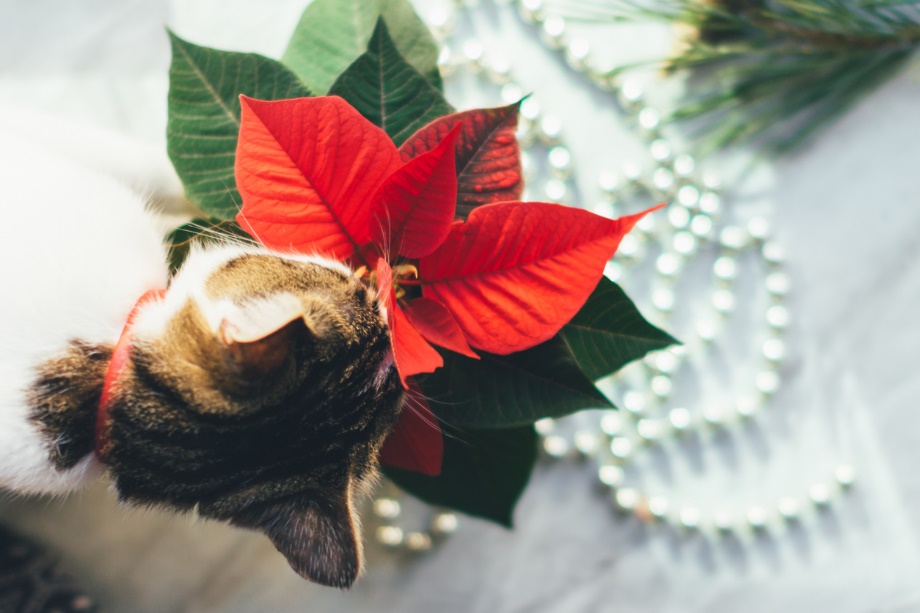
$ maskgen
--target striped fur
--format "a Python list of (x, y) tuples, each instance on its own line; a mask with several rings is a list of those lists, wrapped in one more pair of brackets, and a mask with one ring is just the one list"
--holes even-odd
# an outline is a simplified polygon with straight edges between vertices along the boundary
[[(364, 483), (374, 477), (378, 451), (395, 422), (403, 403), (403, 391), (392, 363), (388, 330), (373, 292), (344, 268), (308, 258), (289, 258), (248, 250), (232, 253), (207, 274), (203, 295), (181, 296), (182, 272), (164, 301), (139, 314), (130, 367), (119, 379), (110, 412), (108, 439), (104, 458), (120, 498), (136, 505), (163, 506), (264, 531), (299, 573), (321, 583), (347, 588), (361, 571), (361, 541), (351, 504)], [(293, 299), (297, 317), (271, 321), (274, 302), (288, 310)], [(45, 410), (39, 419), (50, 429), (53, 415)], [(90, 400), (98, 398), (98, 385), (88, 385)], [(247, 342), (236, 342), (231, 336), (242, 329)]]

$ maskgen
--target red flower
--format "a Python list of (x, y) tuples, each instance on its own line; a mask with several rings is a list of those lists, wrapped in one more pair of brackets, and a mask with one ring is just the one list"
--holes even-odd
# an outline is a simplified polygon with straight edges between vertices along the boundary
[[(458, 196), (458, 175), (462, 178), (463, 202), (472, 205), (520, 194), (520, 165), (508, 109), (470, 111), (441, 118), (423, 128), (398, 150), (384, 131), (367, 121), (343, 99), (332, 96), (268, 102), (244, 97), (236, 162), (236, 182), (244, 202), (237, 221), (264, 245), (281, 250), (315, 253), (345, 261), (373, 276), (388, 315), (394, 357), (403, 385), (411, 390), (410, 376), (434, 371), (444, 363), (431, 343), (476, 359), (473, 348), (503, 355), (530, 348), (554, 336), (578, 311), (594, 289), (621, 239), (645, 213), (612, 220), (578, 209), (546, 203), (494, 202), (473, 208), (465, 222), (455, 221)], [(410, 393), (410, 404), (384, 448), (381, 459), (392, 466), (439, 474), (443, 444), (431, 412), (420, 393)], [(483, 125), (492, 130), (490, 140), (482, 140)]]

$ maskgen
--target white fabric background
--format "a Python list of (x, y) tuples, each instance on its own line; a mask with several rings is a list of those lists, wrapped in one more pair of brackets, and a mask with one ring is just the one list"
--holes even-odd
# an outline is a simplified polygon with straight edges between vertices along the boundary
[[(742, 222), (755, 213), (767, 216), (788, 253), (794, 289), (784, 388), (758, 422), (725, 439), (673, 450), (668, 456), (673, 479), (658, 483), (671, 498), (711, 506), (728, 500), (761, 505), (824, 477), (839, 460), (852, 462), (860, 475), (856, 489), (829, 513), (809, 519), (801, 529), (739, 542), (688, 537), (617, 516), (595, 484), (592, 468), (574, 463), (541, 464), (518, 509), (513, 533), (476, 520), (463, 520), (460, 534), (420, 561), (405, 560), (369, 547), (369, 574), (349, 593), (319, 588), (297, 579), (264, 537), (164, 514), (119, 508), (103, 484), (63, 501), (0, 500), (0, 518), (55, 549), (109, 610), (364, 611), (551, 612), (920, 611), (920, 542), (915, 526), (920, 514), (920, 423), (916, 399), (920, 392), (920, 324), (920, 205), (920, 121), (916, 120), (920, 87), (916, 72), (903, 74), (870, 96), (807, 149), (741, 177), (733, 176), (734, 157), (725, 158), (728, 215)], [(306, 1), (184, 0), (0, 0), (0, 101), (107, 128), (161, 148), (164, 143), (169, 52), (163, 24), (195, 43), (279, 57)], [(599, 171), (643, 156), (640, 144), (610, 103), (535, 42), (535, 34), (507, 12), (484, 4), (473, 11), (476, 31), (488, 53), (508, 55), (520, 83), (564, 122), (586, 204), (596, 197), (593, 182)], [(667, 32), (607, 29), (590, 33), (612, 60), (670, 45)], [(499, 104), (497, 93), (462, 80), (449, 83), (448, 94), (458, 107)], [(744, 346), (755, 332), (742, 328), (731, 330), (731, 342)], [(667, 103), (674, 91), (658, 87), (651, 90), (653, 103)], [(706, 301), (690, 287), (678, 301)], [(422, 13), (436, 3), (418, 1)]]

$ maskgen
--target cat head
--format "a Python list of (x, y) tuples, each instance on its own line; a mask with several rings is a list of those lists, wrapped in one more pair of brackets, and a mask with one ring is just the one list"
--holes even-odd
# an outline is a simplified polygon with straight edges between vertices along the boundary
[(105, 457), (120, 497), (132, 503), (196, 511), (200, 515), (263, 531), (301, 576), (323, 584), (347, 588), (361, 569), (361, 538), (352, 502), (375, 473), (377, 453), (401, 411), (403, 393), (392, 358), (385, 314), (377, 303), (375, 293), (342, 264), (316, 257), (282, 256), (257, 249), (225, 246), (194, 250), (162, 300), (141, 309), (132, 330), (133, 375), (120, 382), (111, 409)]

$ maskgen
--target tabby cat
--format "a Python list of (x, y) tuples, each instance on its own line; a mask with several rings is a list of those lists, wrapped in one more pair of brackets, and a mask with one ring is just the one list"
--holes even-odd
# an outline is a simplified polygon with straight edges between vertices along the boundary
[[(193, 248), (183, 268), (170, 280), (162, 237), (144, 199), (127, 186), (93, 168), (100, 165), (87, 152), (109, 147), (101, 141), (70, 148), (78, 158), (15, 135), (8, 125), (0, 134), (0, 210), (6, 228), (0, 246), (3, 274), (0, 313), (0, 488), (22, 494), (67, 493), (107, 470), (120, 499), (132, 504), (162, 506), (264, 532), (301, 576), (326, 585), (349, 587), (361, 570), (361, 538), (353, 503), (374, 476), (377, 454), (403, 405), (403, 392), (392, 360), (385, 315), (374, 295), (347, 267), (322, 257), (274, 253), (238, 243)], [(109, 373), (113, 350), (133, 308), (126, 363)], [(168, 288), (164, 295), (134, 307), (146, 290)], [(110, 395), (96, 423), (103, 386)]]

